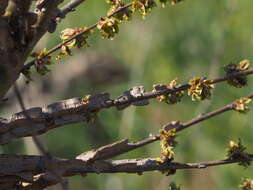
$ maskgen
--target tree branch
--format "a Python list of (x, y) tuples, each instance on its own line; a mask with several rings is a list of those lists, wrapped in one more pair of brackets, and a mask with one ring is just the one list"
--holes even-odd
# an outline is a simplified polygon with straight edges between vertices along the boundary
[[(88, 29), (84, 30), (81, 32), (75, 35), (74, 35), (67, 40), (61, 43), (60, 43), (54, 47), (49, 50), (45, 55), (45, 57), (50, 55), (61, 48), (64, 45), (76, 38), (83, 35), (83, 34), (87, 33), (93, 29), (96, 28), (99, 23), (100, 22), (98, 22), (94, 24), (86, 28)], [(108, 18), (109, 18), (122, 11), (128, 8), (133, 4), (131, 3), (130, 3), (126, 5), (121, 7), (117, 10), (108, 16)], [(36, 59), (33, 59), (33, 60), (26, 64), (24, 66), (21, 71), (22, 72), (23, 72), (30, 69), (35, 63)]]
[[(124, 139), (108, 145), (86, 152), (85, 152), (78, 156), (76, 157), (88, 162), (92, 162), (100, 160), (109, 159), (122, 154), (141, 147), (154, 142), (158, 140), (160, 140), (160, 136), (161, 135), (157, 134), (156, 135), (152, 135), (145, 139), (134, 143), (129, 143), (127, 139)], [(221, 114), (225, 112), (233, 110), (235, 105), (236, 104), (232, 103), (205, 114), (201, 114), (201, 115), (196, 117), (189, 121), (181, 124), (179, 121), (173, 121), (166, 124), (162, 127), (163, 129), (167, 130), (167, 131), (175, 128), (177, 132), (181, 131), (201, 122), (204, 121)], [(253, 94), (252, 94), (246, 97), (253, 99)]]
[(35, 47), (34, 46), (38, 41), (48, 30), (51, 26), (52, 22), (52, 19), (56, 18), (57, 15), (59, 11), (58, 9), (58, 5), (64, 0), (43, 0), (41, 1), (37, 1), (36, 10), (37, 15), (38, 13), (38, 17), (36, 22), (33, 26), (34, 30), (34, 35), (33, 39), (30, 43), (32, 44), (31, 47)]
[[(158, 91), (153, 91), (145, 92), (140, 96), (123, 96), (114, 100), (110, 99), (110, 95), (106, 93), (90, 96), (87, 102), (80, 98), (74, 98), (54, 103), (47, 106), (43, 108), (39, 107), (36, 107), (26, 110), (27, 113), (21, 112), (14, 114), (8, 119), (0, 121), (0, 144), (4, 144), (9, 142), (10, 140), (14, 139), (33, 135), (31, 130), (28, 128), (30, 122), (28, 118), (27, 120), (26, 113), (31, 118), (34, 124), (33, 128), (36, 135), (42, 134), (54, 128), (63, 126), (63, 125), (80, 122), (81, 121), (90, 121), (98, 111), (108, 108), (113, 107), (117, 107), (123, 105), (130, 105), (133, 103), (153, 98), (171, 93), (182, 90), (187, 90), (190, 86), (189, 84), (185, 84), (175, 88), (168, 88), (164, 90)], [(222, 109), (208, 115), (203, 115), (197, 118), (197, 121), (194, 120), (187, 124), (180, 127), (185, 128), (191, 125), (219, 114), (232, 109), (230, 104), (228, 107)], [(222, 82), (232, 77), (230, 75), (220, 78), (214, 79), (212, 83), (217, 83)], [(253, 70), (248, 70), (233, 74), (233, 76), (246, 75), (252, 74)]]
[[(28, 125), (30, 129), (32, 134), (32, 138), (34, 143), (40, 152), (50, 160), (51, 158), (52, 160), (52, 155), (48, 152), (46, 148), (43, 144), (42, 141), (34, 134), (36, 133), (33, 127), (34, 125), (32, 118), (28, 115), (26, 111), (24, 102), (21, 94), (16, 83), (14, 85), (14, 90), (21, 108), (24, 113), (27, 120), (29, 120), (30, 124)], [(54, 176), (58, 182), (60, 182), (62, 186), (62, 190), (67, 190), (67, 182), (66, 184), (60, 175), (59, 175), (57, 171), (54, 170), (54, 168), (50, 168), (48, 172), (51, 172), (52, 176), (53, 174)]]
[(80, 5), (82, 3), (86, 1), (87, 0), (71, 0), (70, 2), (60, 9), (60, 11), (58, 15), (56, 16), (60, 18), (65, 18), (65, 16), (69, 13), (74, 11), (76, 7)]
[[(37, 14), (33, 13), (28, 13), (29, 8), (32, 0), (9, 0), (8, 6), (1, 0), (1, 4), (2, 10), (6, 7), (5, 15), (0, 17), (0, 54), (1, 58), (0, 67), (0, 99), (2, 99), (11, 86), (12, 86), (19, 76), (24, 63), (27, 58), (35, 45), (48, 29), (49, 24), (51, 23), (51, 19), (56, 17), (57, 13), (57, 6), (63, 0), (41, 0), (36, 2), (40, 5), (44, 4), (37, 10)], [(47, 5), (43, 3), (47, 1)], [(30, 20), (32, 17), (32, 21)]]
[[(37, 187), (44, 188), (51, 185), (57, 184), (58, 182), (52, 174), (46, 172), (51, 167), (58, 171), (64, 177), (78, 175), (85, 175), (88, 173), (133, 173), (142, 174), (143, 172), (154, 171), (158, 171), (167, 172), (172, 170), (185, 169), (201, 169), (215, 166), (238, 163), (242, 160), (238, 159), (228, 159), (212, 161), (193, 163), (185, 163), (169, 162), (161, 164), (157, 160), (153, 158), (137, 159), (131, 159), (108, 161), (97, 161), (91, 164), (79, 159), (65, 160), (67, 159), (54, 158), (49, 160), (44, 156), (34, 156), (16, 155), (12, 155), (2, 154), (0, 157), (0, 172), (1, 176), (9, 176), (5, 178), (0, 178), (0, 183), (1, 181), (3, 185), (6, 181), (14, 183), (19, 181), (28, 182), (27, 186), (22, 186), (22, 189), (31, 189)], [(253, 158), (253, 155), (249, 154), (249, 158), (252, 162)]]

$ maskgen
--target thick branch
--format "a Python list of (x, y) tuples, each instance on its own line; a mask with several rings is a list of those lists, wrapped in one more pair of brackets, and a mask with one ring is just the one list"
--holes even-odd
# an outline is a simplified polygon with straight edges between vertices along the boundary
[[(6, 9), (4, 17), (0, 16), (0, 54), (1, 58), (0, 65), (0, 99), (2, 99), (6, 93), (18, 78), (21, 70), (25, 61), (29, 55), (33, 48), (40, 39), (46, 32), (51, 22), (51, 19), (56, 17), (58, 8), (57, 7), (62, 0), (45, 0), (36, 1), (40, 4), (44, 5), (39, 9), (38, 8), (36, 14), (28, 12), (32, 0), (10, 0), (7, 8)], [(1, 0), (1, 7), (3, 10), (5, 6), (4, 1)], [(42, 3), (48, 1), (47, 5)]]
[[(0, 0), (0, 16), (4, 14), (4, 18), (0, 17), (0, 54), (1, 58), (0, 67), (0, 99), (2, 99), (6, 93), (17, 79), (23, 67), (23, 65), (33, 48), (41, 38), (47, 31), (54, 31), (56, 27), (55, 19), (58, 15), (60, 11), (57, 6), (64, 0), (38, 0), (36, 4), (36, 8), (35, 12), (29, 12), (29, 10), (32, 0)], [(83, 1), (78, 0), (74, 0), (62, 9), (61, 15), (65, 15), (71, 10), (77, 6)]]
[[(0, 182), (9, 182), (7, 183), (22, 181), (32, 183), (23, 189), (30, 189), (35, 186), (42, 185), (44, 187), (55, 184), (59, 182), (51, 174), (47, 172), (50, 167), (53, 167), (59, 173), (63, 176), (85, 175), (88, 173), (135, 173), (140, 174), (144, 172), (151, 171), (163, 171), (183, 169), (200, 169), (215, 166), (236, 163), (242, 161), (238, 159), (233, 160), (231, 159), (194, 163), (188, 163), (184, 164), (175, 162), (165, 163), (161, 164), (152, 158), (140, 159), (132, 159), (109, 161), (97, 161), (91, 164), (79, 159), (68, 160), (56, 158), (49, 160), (44, 156), (35, 156), (13, 155), (0, 155), (0, 175), (9, 177), (1, 178), (0, 176)], [(249, 155), (249, 159), (253, 160), (253, 155)]]
[[(1, 120), (0, 131), (0, 144), (8, 143), (11, 139), (41, 134), (53, 128), (62, 126), (67, 124), (74, 123), (82, 121), (89, 121), (94, 113), (99, 110), (106, 106), (104, 102), (109, 99), (109, 94), (99, 94), (91, 97), (88, 103), (83, 102), (81, 98), (74, 98), (51, 104), (44, 108), (38, 107), (32, 108), (22, 112), (17, 113), (11, 116), (10, 119), (5, 120)], [(30, 130), (31, 120), (32, 118), (33, 126), (32, 126), (34, 130)], [(30, 119), (27, 118), (27, 114), (28, 115)]]
[(0, 58), (1, 56), (0, 65), (0, 99), (3, 99), (4, 96), (13, 83), (15, 82), (18, 77), (23, 64), (21, 65), (17, 64), (20, 62), (25, 62), (23, 53), (19, 50), (15, 41), (11, 33), (11, 29), (7, 20), (6, 18), (0, 17)]
[[(32, 138), (34, 143), (40, 152), (50, 160), (53, 158), (51, 154), (48, 152), (46, 148), (38, 137), (38, 136), (35, 135), (36, 132), (34, 131), (33, 126), (34, 124), (32, 118), (30, 118), (29, 114), (27, 114), (24, 102), (21, 94), (15, 82), (14, 86), (14, 90), (18, 100), (21, 108), (24, 113), (26, 118), (30, 121), (30, 125), (28, 125), (32, 133)], [(52, 172), (51, 173), (55, 178), (55, 180), (59, 181), (62, 185), (62, 189), (65, 190), (67, 190), (68, 189), (66, 184), (62, 178), (61, 175), (59, 175), (57, 171), (54, 170), (54, 168), (50, 168), (48, 172)]]
[[(145, 100), (167, 94), (175, 92), (181, 90), (187, 90), (189, 87), (188, 83), (177, 88), (168, 88), (164, 90), (158, 91), (153, 91), (145, 92), (140, 96), (123, 96), (114, 100), (110, 99), (110, 95), (107, 93), (91, 96), (87, 102), (80, 98), (74, 98), (51, 104), (43, 108), (37, 107), (26, 110), (26, 112), (33, 121), (34, 125), (33, 124), (34, 133), (37, 135), (42, 134), (54, 128), (63, 126), (63, 125), (80, 122), (81, 121), (87, 121), (91, 120), (94, 116), (94, 114), (102, 109), (124, 105)], [(9, 142), (10, 140), (22, 137), (29, 136), (33, 135), (31, 130), (29, 129), (30, 121), (26, 116), (24, 111), (12, 115), (10, 119), (0, 121), (0, 144), (4, 144)], [(206, 118), (212, 117), (216, 115), (232, 109), (230, 104), (227, 108), (222, 108), (223, 111), (216, 111), (209, 116), (203, 115), (197, 118), (197, 122), (201, 121)], [(253, 70), (249, 70), (247, 71), (243, 71), (232, 75), (234, 76), (252, 74)], [(223, 82), (231, 76), (226, 77), (218, 78), (213, 81), (216, 82)], [(190, 123), (180, 126), (183, 128), (188, 127)], [(197, 123), (193, 120), (193, 124)]]

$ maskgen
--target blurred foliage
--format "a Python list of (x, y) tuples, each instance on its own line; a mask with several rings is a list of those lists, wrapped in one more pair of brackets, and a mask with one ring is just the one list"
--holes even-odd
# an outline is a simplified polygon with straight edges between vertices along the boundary
[[(69, 85), (67, 91), (61, 94), (57, 95), (57, 99), (63, 99), (104, 91), (110, 92), (114, 98), (120, 95), (127, 89), (133, 86), (142, 84), (148, 89), (152, 89), (152, 84), (161, 82), (167, 84), (176, 77), (182, 84), (197, 76), (212, 78), (225, 75), (222, 67), (232, 62), (236, 63), (243, 59), (253, 60), (252, 50), (253, 46), (252, 8), (253, 0), (240, 1), (236, 0), (223, 1), (217, 0), (208, 1), (202, 0), (187, 0), (174, 6), (168, 5), (164, 8), (159, 4), (143, 20), (139, 14), (134, 15), (132, 21), (119, 24), (119, 32), (113, 40), (102, 39), (98, 32), (88, 38), (89, 48), (75, 51), (81, 51), (83, 55), (90, 51), (98, 55), (110, 55), (116, 58), (120, 64), (128, 70), (127, 80), (104, 86), (89, 85), (88, 81), (80, 79), (74, 81), (73, 85)], [(182, 101), (175, 105), (161, 104), (156, 100), (152, 100), (149, 106), (138, 108), (131, 107), (119, 112), (115, 109), (105, 110), (99, 113), (96, 123), (81, 123), (67, 126), (53, 130), (42, 136), (54, 156), (73, 158), (80, 153), (127, 137), (133, 142), (147, 137), (150, 133), (157, 134), (162, 125), (172, 120), (186, 121), (200, 114), (230, 103), (234, 100), (247, 95), (252, 91), (253, 78), (249, 76), (249, 85), (245, 88), (238, 89), (224, 83), (216, 85), (210, 100), (192, 102), (190, 97), (183, 97)], [(200, 189), (204, 186), (206, 190), (213, 189), (221, 190), (228, 189), (236, 189), (242, 177), (249, 176), (251, 167), (246, 170), (235, 164), (200, 170), (192, 170), (178, 171), (174, 176), (165, 176), (158, 172), (145, 173), (141, 176), (130, 174), (90, 174), (84, 178), (78, 176), (70, 178), (70, 189), (91, 189), (104, 190), (115, 189), (119, 190), (138, 189), (167, 189), (171, 181), (176, 181), (183, 190)], [(252, 144), (253, 130), (251, 124), (253, 120), (253, 112), (251, 111), (244, 115), (234, 112), (229, 112), (199, 124), (178, 134), (175, 160), (183, 162), (196, 162), (200, 161), (225, 158), (226, 154), (225, 149), (230, 139), (242, 139), (249, 152), (253, 152)], [(61, 31), (67, 28), (86, 27), (98, 21), (101, 17), (105, 16), (109, 7), (103, 0), (87, 0), (77, 10), (66, 17), (59, 25), (56, 32), (45, 37), (48, 49), (61, 41), (59, 37)], [(154, 143), (120, 156), (119, 158), (157, 157), (160, 153), (159, 143)], [(21, 153), (24, 149), (23, 144), (16, 141), (3, 147), (3, 152), (16, 152)], [(64, 64), (50, 67), (52, 73), (57, 72), (57, 67), (64, 67)]]

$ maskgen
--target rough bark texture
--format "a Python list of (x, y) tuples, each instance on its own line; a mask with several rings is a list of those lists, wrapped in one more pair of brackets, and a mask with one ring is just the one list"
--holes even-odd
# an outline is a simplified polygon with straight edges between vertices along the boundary
[[(103, 109), (114, 107), (118, 108), (120, 110), (132, 105), (137, 106), (143, 106), (148, 105), (148, 99), (155, 98), (162, 95), (176, 92), (182, 90), (186, 90), (189, 88), (189, 84), (185, 84), (175, 88), (167, 88), (159, 91), (156, 90), (145, 92), (143, 85), (131, 88), (116, 99), (111, 99), (109, 93), (103, 93), (81, 98), (73, 98), (53, 103), (44, 107), (34, 107), (14, 114), (8, 119), (4, 119), (0, 120), (0, 144), (5, 144), (13, 139), (42, 134), (54, 128), (63, 126), (68, 124), (75, 123), (82, 121), (90, 121), (95, 118), (97, 112)], [(177, 131), (182, 130), (194, 124), (215, 116), (217, 115), (233, 109), (233, 103), (232, 103), (211, 112), (203, 115), (177, 127)], [(236, 73), (231, 76), (247, 75), (252, 74), (253, 69)], [(226, 81), (230, 76), (217, 78), (212, 81), (215, 83)], [(30, 131), (31, 121), (33, 130)], [(249, 95), (248, 98), (252, 98), (253, 95)]]
[[(59, 179), (49, 171), (53, 169), (59, 175), (64, 177), (76, 175), (80, 175), (84, 176), (89, 173), (133, 173), (141, 175), (143, 172), (152, 171), (159, 171), (169, 174), (167, 175), (173, 174), (179, 169), (201, 169), (213, 166), (215, 166), (236, 163), (240, 162), (240, 159), (228, 159), (195, 163), (187, 163), (183, 164), (175, 162), (170, 162), (160, 163), (155, 158), (135, 159), (130, 159), (110, 161), (106, 161), (102, 160), (100, 161), (86, 162), (88, 161), (79, 157), (70, 160), (57, 158), (53, 158), (49, 159), (45, 156), (10, 155), (0, 154), (0, 177), (0, 189), (4, 189), (7, 187), (18, 187), (21, 189), (41, 189), (59, 183)], [(253, 160), (253, 156), (249, 154), (248, 156), (250, 160)]]
[[(9, 154), (0, 154), (0, 189), (36, 189), (40, 190), (52, 185), (62, 182), (62, 177), (77, 175), (85, 175), (88, 173), (116, 173), (120, 172), (142, 174), (142, 172), (158, 170), (168, 174), (173, 174), (179, 169), (200, 169), (212, 166), (237, 163), (249, 165), (253, 159), (253, 155), (246, 153), (244, 149), (237, 155), (223, 160), (195, 163), (188, 163), (184, 164), (173, 162), (171, 158), (164, 161), (152, 158), (139, 159), (109, 160), (117, 156), (156, 141), (160, 139), (160, 134), (152, 135), (141, 141), (131, 143), (126, 139), (85, 152), (79, 155), (74, 159), (63, 159), (54, 157), (48, 153), (40, 143), (36, 136), (46, 132), (54, 128), (77, 122), (93, 120), (97, 112), (106, 108), (115, 107), (120, 110), (132, 105), (137, 106), (149, 105), (148, 99), (187, 90), (191, 87), (190, 83), (173, 87), (155, 88), (159, 86), (155, 85), (152, 91), (145, 92), (144, 87), (140, 86), (134, 87), (126, 91), (119, 97), (113, 100), (108, 93), (103, 93), (81, 98), (74, 98), (53, 103), (45, 107), (35, 107), (26, 110), (21, 97), (16, 87), (16, 92), (22, 111), (14, 114), (8, 119), (0, 118), (0, 144), (4, 144), (14, 139), (28, 136), (32, 136), (35, 143), (44, 155), (42, 156), (33, 156)], [(15, 82), (24, 68), (24, 64), (33, 48), (36, 44), (47, 31), (53, 32), (57, 24), (55, 18), (63, 18), (76, 7), (86, 0), (72, 0), (67, 5), (58, 10), (58, 5), (64, 0), (37, 0), (35, 10), (31, 11), (30, 8), (33, 0), (0, 0), (0, 103), (6, 93)], [(234, 102), (213, 111), (199, 116), (185, 123), (181, 123), (178, 121), (170, 122), (162, 127), (167, 132), (172, 129), (178, 132), (198, 123), (228, 111), (235, 109), (236, 103)], [(245, 76), (253, 73), (253, 69), (249, 70), (248, 69), (230, 74), (213, 80), (209, 83), (213, 84), (225, 81), (237, 76)], [(110, 17), (131, 6), (131, 3), (121, 7), (107, 17)], [(66, 41), (50, 50), (51, 53), (61, 48)], [(70, 41), (84, 33), (79, 33), (68, 40)], [(29, 69), (35, 62), (34, 60), (32, 63), (26, 65)], [(98, 23), (89, 27), (89, 29), (95, 28)], [(253, 99), (253, 93), (247, 97)]]
[(56, 17), (58, 13), (58, 4), (63, 0), (38, 1), (36, 11), (34, 12), (29, 12), (31, 0), (10, 0), (7, 7), (7, 1), (1, 1), (0, 8), (0, 13), (3, 16), (0, 16), (0, 54), (1, 58), (0, 65), (0, 99), (2, 99), (6, 93), (17, 79), (19, 77), (20, 73), (25, 61), (28, 57), (33, 48), (39, 40), (47, 31), (52, 22), (52, 19)]

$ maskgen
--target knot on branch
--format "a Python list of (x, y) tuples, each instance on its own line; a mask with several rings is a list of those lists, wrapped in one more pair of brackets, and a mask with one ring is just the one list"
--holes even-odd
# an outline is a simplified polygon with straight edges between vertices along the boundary
[[(124, 92), (122, 96), (118, 97), (115, 101), (116, 104), (119, 104), (116, 106), (118, 110), (121, 110), (131, 105), (137, 106), (141, 106), (148, 105), (149, 103), (149, 101), (145, 99), (141, 100), (141, 99), (144, 95), (145, 91), (144, 86), (135, 86)], [(123, 103), (126, 102), (128, 103)]]
[(181, 121), (170, 121), (172, 122), (168, 123), (165, 125), (163, 127), (164, 130), (168, 131), (172, 129), (176, 129), (177, 132), (177, 128), (178, 129), (184, 125), (179, 122)]
[(85, 96), (86, 97), (82, 98), (82, 102), (92, 110), (98, 110), (103, 108), (108, 107), (107, 101), (111, 102), (110, 95), (109, 93), (101, 93), (99, 94), (98, 94), (90, 96), (91, 95)]
[(16, 113), (12, 115), (10, 120), (16, 121), (17, 120), (26, 120), (27, 118), (28, 117), (34, 121), (34, 122), (39, 121), (43, 121), (44, 119), (43, 115), (42, 114), (42, 108), (40, 107), (36, 107), (28, 109), (27, 110)]

